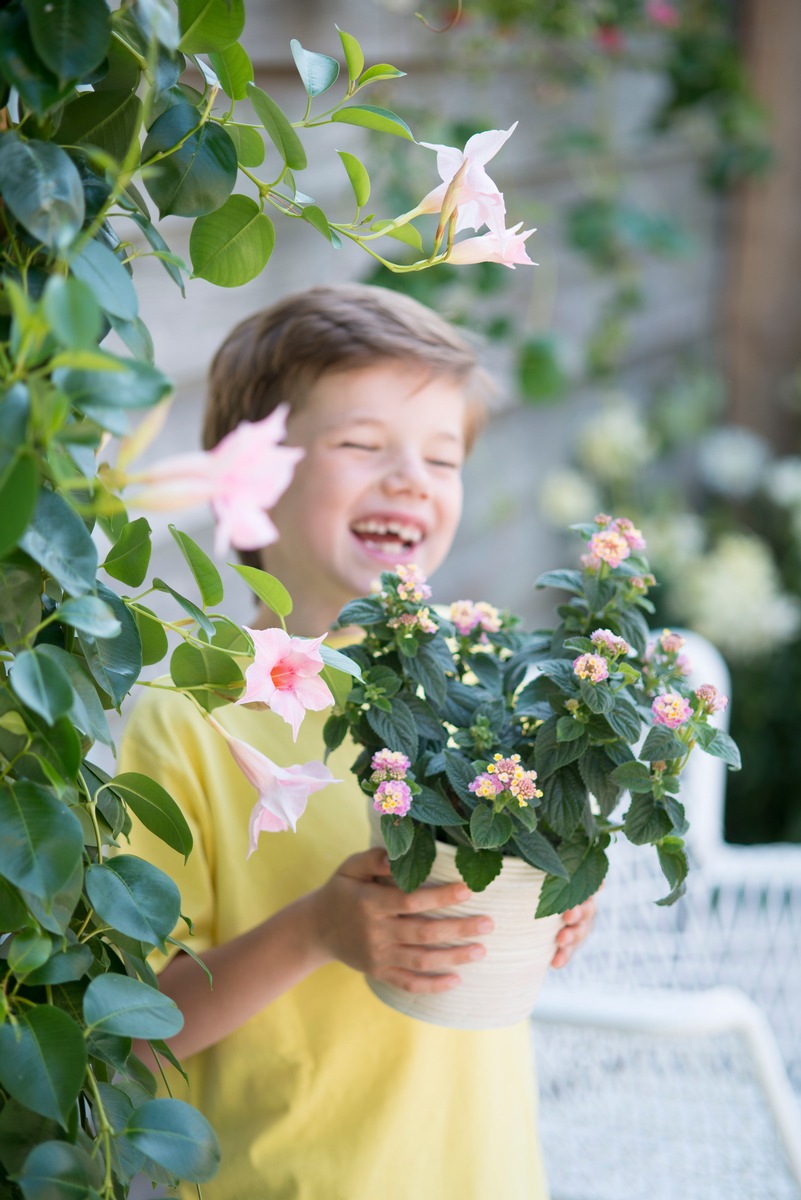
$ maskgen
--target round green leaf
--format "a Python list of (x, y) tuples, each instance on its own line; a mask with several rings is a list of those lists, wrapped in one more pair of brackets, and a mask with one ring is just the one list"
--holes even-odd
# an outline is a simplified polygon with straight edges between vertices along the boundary
[(81, 1200), (94, 1194), (92, 1190), (102, 1188), (103, 1174), (100, 1157), (92, 1159), (82, 1147), (63, 1141), (45, 1141), (34, 1147), (25, 1160), (21, 1173), (16, 1177), (25, 1200)]
[(233, 100), (242, 100), (247, 98), (247, 84), (254, 80), (254, 72), (251, 60), (242, 46), (235, 42), (223, 50), (209, 53), (209, 59), (224, 91)]
[(5, 134), (0, 141), (0, 192), (13, 215), (35, 238), (56, 251), (61, 251), (68, 247), (82, 226), (85, 214), (84, 193), (79, 173), (71, 159), (59, 146), (34, 140), (24, 142), (15, 135)]
[(57, 78), (44, 64), (37, 54), (32, 42), (26, 12), (19, 6), (7, 7), (0, 14), (0, 71), (10, 83), (16, 87), (25, 105), (42, 117), (50, 108), (64, 99), (71, 88), (69, 84), (60, 84)]
[(132, 587), (137, 587), (142, 583), (146, 576), (152, 550), (150, 525), (145, 518), (141, 517), (128, 522), (123, 528), (117, 540), (108, 553), (102, 565), (109, 575)]
[(28, 975), (47, 961), (51, 953), (52, 945), (50, 937), (33, 928), (28, 928), (20, 931), (13, 938), (8, 948), (8, 964), (11, 970), (18, 978)]
[(170, 671), (173, 681), (178, 688), (192, 688), (195, 699), (209, 711), (232, 700), (241, 692), (244, 681), (241, 671), (230, 655), (211, 646), (198, 647), (183, 643), (175, 649), (170, 662)]
[(55, 952), (37, 969), (31, 972), (25, 981), (28, 985), (35, 986), (75, 981), (87, 974), (95, 961), (90, 946), (74, 944)]
[(255, 594), (279, 617), (286, 617), (292, 612), (293, 604), (291, 596), (283, 584), (278, 579), (267, 572), (257, 568), (236, 564), (229, 564), (244, 580)]
[(39, 488), (39, 479), (36, 459), (23, 447), (12, 459), (0, 476), (0, 511), (4, 515), (0, 527), (0, 557), (13, 548), (24, 533), (35, 509)]
[(336, 59), (324, 54), (306, 50), (296, 38), (290, 40), (290, 49), (302, 81), (307, 92), (310, 97), (316, 97), (330, 88), (339, 76), (340, 66)]
[(131, 855), (119, 855), (105, 863), (91, 864), (85, 873), (85, 887), (90, 903), (102, 920), (116, 930), (139, 941), (165, 949), (164, 941), (172, 932), (180, 918), (180, 894), (174, 882), (163, 872), (146, 861)]
[(355, 196), (357, 207), (361, 208), (366, 205), (369, 199), (371, 187), (368, 172), (359, 159), (347, 152), (338, 151), (349, 178)]
[(170, 392), (172, 385), (165, 375), (151, 364), (134, 359), (118, 359), (113, 356), (108, 356), (109, 367), (117, 366), (121, 369), (94, 369), (58, 368), (54, 373), (54, 381), (62, 392), (69, 397), (71, 403), (88, 415), (103, 414), (109, 410), (154, 407)]
[(190, 237), (190, 251), (193, 267), (193, 277), (206, 279), (221, 287), (237, 287), (256, 277), (265, 266), (272, 252), (275, 240), (274, 227), (269, 217), (260, 211), (258, 204), (251, 198), (241, 195), (233, 195), (217, 211), (199, 219), (194, 223)]
[(43, 643), (37, 647), (39, 654), (52, 659), (59, 664), (69, 679), (73, 690), (73, 702), (68, 714), (69, 719), (84, 734), (94, 740), (98, 740), (109, 746), (114, 746), (99, 695), (91, 678), (82, 665), (78, 657), (58, 646), (47, 643)]
[(187, 54), (207, 53), (224, 50), (238, 39), (244, 27), (244, 0), (178, 0), (179, 24), (181, 35), (179, 49)]
[(350, 124), (370, 129), (378, 132), (393, 134), (414, 142), (414, 137), (410, 129), (402, 119), (389, 110), (371, 106), (350, 106), (336, 111), (332, 114), (331, 121)]
[(258, 167), (263, 163), (265, 156), (265, 146), (263, 137), (259, 130), (246, 126), (238, 126), (231, 123), (226, 125), (226, 129), (236, 148), (238, 161), (242, 165), (248, 167)]
[(136, 294), (131, 277), (115, 254), (106, 246), (94, 239), (86, 245), (70, 264), (72, 273), (89, 287), (100, 306), (112, 315), (125, 320), (132, 320), (137, 316), (138, 306)]
[(89, 670), (93, 678), (118, 707), (138, 677), (142, 667), (142, 651), (137, 625), (128, 608), (116, 594), (97, 581), (96, 589), (99, 596), (112, 610), (121, 626), (121, 631), (115, 637), (101, 637), (79, 630), (78, 639)]
[(281, 156), (291, 170), (300, 170), (306, 168), (307, 160), (303, 145), (295, 130), (282, 110), (268, 94), (250, 82), (247, 86), (248, 95), (257, 115)]
[(94, 590), (97, 567), (97, 551), (82, 520), (60, 495), (48, 489), (41, 489), (32, 521), (19, 543), (21, 548), (58, 582), (68, 594), (79, 595)]
[(198, 586), (204, 607), (214, 607), (223, 600), (224, 592), (222, 581), (219, 572), (209, 557), (188, 535), (180, 531), (173, 525), (169, 525), (169, 529), (192, 573)]
[(125, 802), (142, 824), (168, 845), (187, 858), (193, 845), (192, 833), (179, 807), (166, 790), (153, 779), (136, 772), (124, 772), (110, 781), (110, 785)]
[(142, 102), (134, 91), (126, 90), (105, 90), (79, 94), (73, 102), (66, 106), (57, 136), (60, 145), (94, 145), (120, 162), (125, 159), (140, 129), (142, 118)]
[(116, 637), (121, 631), (120, 622), (106, 603), (94, 596), (84, 596), (67, 600), (60, 605), (57, 611), (58, 620), (63, 624), (99, 637)]
[(60, 890), (67, 885), (80, 862), (84, 845), (82, 828), (76, 816), (49, 792), (33, 782), (24, 780), (5, 785), (0, 794), (0, 871), (12, 884), (50, 904)]
[(70, 710), (73, 700), (71, 682), (59, 664), (35, 650), (25, 650), (16, 657), (10, 671), (10, 680), (13, 691), (26, 706), (38, 714), (50, 725)]
[(99, 308), (91, 289), (77, 278), (51, 275), (46, 285), (43, 300), (44, 313), (56, 336), (66, 347), (81, 349), (96, 346), (101, 334), (102, 320)]
[(84, 995), (83, 1003), (84, 1019), (92, 1031), (134, 1038), (155, 1039), (172, 1037), (183, 1028), (183, 1016), (173, 1001), (154, 988), (138, 980), (115, 974), (97, 976), (89, 985)]
[(7, 1020), (0, 1030), (0, 1083), (17, 1101), (38, 1114), (57, 1121), (66, 1128), (83, 1081), (87, 1063), (87, 1052), (81, 1030), (65, 1012), (51, 1005), (40, 1004), (19, 1017), (16, 1029)]
[[(226, 131), (218, 124), (208, 121), (198, 129), (199, 112), (189, 104), (179, 103), (169, 108), (153, 123), (142, 150), (142, 163), (148, 165), (145, 175), (146, 187), (159, 209), (160, 217), (170, 214), (195, 217), (204, 215), (219, 208), (229, 196), (235, 183), (237, 171), (236, 149)], [(171, 149), (185, 138), (181, 148), (159, 160), (158, 155)]]
[(110, 13), (105, 0), (25, 0), (32, 40), (39, 57), (61, 80), (78, 79), (98, 66), (104, 59), (111, 35)]
[(169, 645), (166, 633), (160, 620), (154, 613), (143, 605), (139, 605), (134, 613), (142, 644), (142, 658), (143, 666), (152, 665), (161, 661), (167, 653)]
[(188, 1104), (175, 1099), (156, 1099), (147, 1102), (132, 1114), (125, 1129), (126, 1136), (144, 1154), (182, 1179), (192, 1182), (205, 1182), (215, 1175), (219, 1167), (220, 1151), (215, 1133), (205, 1118)]

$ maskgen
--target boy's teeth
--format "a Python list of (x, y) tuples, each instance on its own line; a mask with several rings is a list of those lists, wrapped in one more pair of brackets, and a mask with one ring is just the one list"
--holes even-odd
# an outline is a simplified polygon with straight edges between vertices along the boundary
[(416, 544), (422, 539), (422, 533), (416, 525), (408, 524), (396, 520), (385, 521), (373, 518), (357, 522), (353, 526), (354, 531), (361, 534), (375, 534), (385, 536), (389, 534), (394, 534), (400, 539), (401, 543)]

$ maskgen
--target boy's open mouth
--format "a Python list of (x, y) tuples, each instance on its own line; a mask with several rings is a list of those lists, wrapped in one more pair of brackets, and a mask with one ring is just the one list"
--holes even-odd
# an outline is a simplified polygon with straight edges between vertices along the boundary
[(402, 559), (413, 552), (424, 538), (425, 531), (421, 523), (407, 519), (374, 516), (355, 521), (350, 527), (351, 531), (367, 551), (386, 559), (397, 557)]

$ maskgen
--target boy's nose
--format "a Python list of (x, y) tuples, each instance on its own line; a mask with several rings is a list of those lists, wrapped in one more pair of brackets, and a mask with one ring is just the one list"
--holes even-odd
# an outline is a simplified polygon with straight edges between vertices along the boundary
[(429, 489), (428, 474), (422, 461), (411, 455), (398, 459), (389, 466), (384, 478), (384, 488), (390, 495), (412, 494), (420, 496), (427, 496)]

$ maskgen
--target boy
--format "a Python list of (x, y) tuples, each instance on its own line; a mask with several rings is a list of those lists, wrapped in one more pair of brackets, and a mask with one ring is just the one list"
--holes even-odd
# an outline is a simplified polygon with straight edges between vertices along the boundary
[[(453, 1031), (412, 1021), (383, 1006), (366, 987), (364, 973), (418, 992), (459, 986), (458, 966), (486, 953), (479, 941), (446, 949), (452, 939), (477, 939), (493, 927), (485, 918), (431, 920), (422, 914), (456, 902), (468, 892), (461, 884), (422, 889), (409, 896), (378, 882), (390, 873), (384, 851), (368, 850), (367, 805), (348, 770), (356, 752), (347, 742), (328, 761), (340, 781), (311, 802), (296, 833), (270, 834), (247, 862), (248, 816), (254, 796), (223, 744), (181, 696), (155, 690), (139, 704), (130, 722), (120, 768), (145, 770), (170, 789), (191, 822), (196, 846), (185, 868), (175, 854), (137, 829), (133, 848), (174, 876), (196, 928), (192, 943), (214, 973), (213, 991), (188, 956), (180, 954), (163, 969), (162, 987), (185, 1013), (186, 1025), (170, 1045), (189, 1062), (193, 1101), (212, 1120), (224, 1148), (221, 1172), (206, 1190), (210, 1200), (539, 1200), (547, 1196), (536, 1136), (528, 1026), (484, 1032)], [(469, 346), (439, 317), (399, 294), (360, 285), (313, 288), (251, 318), (235, 329), (214, 359), (204, 439), (211, 447), (243, 419), (260, 419), (283, 400), (292, 404), (286, 440), (305, 449), (291, 485), (271, 513), (281, 538), (248, 560), (282, 578), (295, 600), (288, 631), (313, 637), (328, 629), (347, 600), (367, 592), (382, 569), (413, 560), (429, 575), (447, 555), (460, 516), (462, 459), (480, 421), (483, 380)], [(271, 714), (230, 705), (215, 714), (227, 729), (283, 765), (321, 757), (323, 713), (308, 713), (294, 744), (284, 723)], [(591, 921), (592, 904), (569, 915), (555, 963), (565, 960)], [(273, 616), (263, 608), (254, 624), (270, 625)]]

